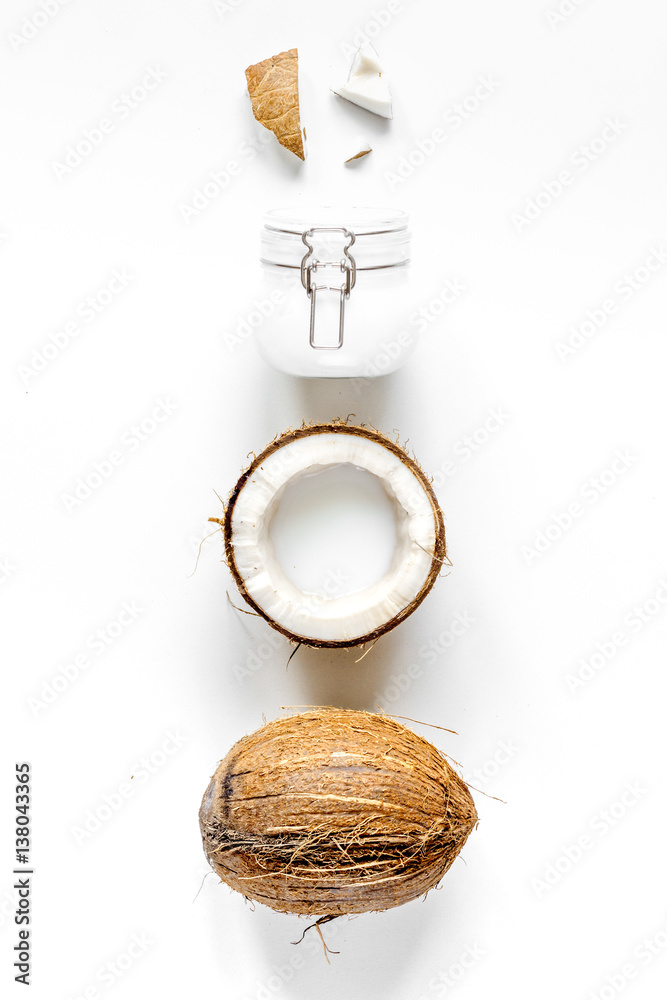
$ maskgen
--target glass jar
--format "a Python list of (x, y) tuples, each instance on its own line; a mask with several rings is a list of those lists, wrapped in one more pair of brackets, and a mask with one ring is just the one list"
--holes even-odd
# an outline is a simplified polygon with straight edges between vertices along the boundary
[(263, 358), (278, 371), (304, 377), (372, 377), (387, 374), (400, 367), (416, 345), (416, 332), (405, 325), (410, 304), (408, 291), (410, 240), (407, 214), (394, 209), (352, 207), (348, 208), (297, 208), (272, 210), (265, 215), (261, 239), (262, 285), (261, 296), (266, 316), (254, 339)]

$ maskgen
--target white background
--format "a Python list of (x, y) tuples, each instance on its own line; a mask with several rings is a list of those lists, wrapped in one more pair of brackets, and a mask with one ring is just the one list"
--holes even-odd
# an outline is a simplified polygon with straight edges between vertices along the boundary
[[(14, 760), (33, 762), (33, 998), (81, 997), (396, 998), (657, 998), (667, 977), (664, 827), (664, 645), (667, 616), (664, 428), (666, 263), (641, 271), (652, 250), (666, 247), (664, 12), (657, 0), (584, 0), (559, 21), (548, 16), (558, 2), (405, 0), (380, 32), (372, 15), (385, 4), (239, 0), (233, 5), (177, 0), (72, 0), (43, 23), (36, 1), (6, 0), (2, 7), (2, 365), (3, 493), (1, 527), (4, 709), (0, 889), (2, 978), (13, 978), (12, 809)], [(397, 910), (336, 921), (324, 931), (336, 954), (327, 965), (318, 939), (293, 947), (305, 921), (249, 905), (210, 876), (201, 850), (196, 811), (214, 765), (234, 741), (289, 705), (319, 704), (387, 710), (457, 730), (458, 736), (414, 726), (462, 764), (472, 783), (506, 805), (475, 792), (481, 822), (440, 890)], [(405, 439), (435, 481), (446, 517), (453, 569), (412, 617), (357, 664), (357, 653), (300, 651), (285, 670), (290, 648), (263, 623), (230, 608), (219, 534), (206, 542), (194, 576), (196, 548), (247, 458), (290, 424), (351, 413)], [(402, 304), (401, 325), (457, 278), (466, 291), (429, 326), (404, 370), (366, 386), (298, 381), (265, 369), (249, 341), (232, 350), (229, 340), (254, 307), (259, 220), (264, 209), (298, 202), (388, 204), (410, 211), (414, 236), (414, 298)], [(309, 158), (303, 165), (273, 142), (242, 158), (259, 134), (245, 91), (244, 67), (290, 46), (299, 47), (302, 120), (307, 127)], [(355, 37), (369, 25), (395, 94), (394, 119), (389, 125), (338, 101), (328, 87), (346, 76)], [(241, 171), (188, 223), (182, 210), (208, 178), (232, 161)], [(59, 178), (54, 165), (106, 116), (114, 127), (80, 164)], [(106, 286), (115, 268), (133, 278), (91, 324), (81, 318), (80, 303)], [(609, 298), (617, 309), (564, 360), (556, 349)], [(87, 499), (68, 508), (66, 496), (114, 451), (122, 460)], [(125, 118), (113, 108), (152, 68), (167, 77)], [(482, 76), (496, 81), (494, 93), (457, 129), (451, 109), (472, 96)], [(125, 601), (141, 610), (101, 654), (89, 637), (113, 627)], [(611, 117), (623, 128), (584, 169), (576, 165)], [(351, 169), (340, 163), (358, 132), (370, 136), (375, 152)], [(37, 372), (35, 357), (73, 320), (79, 332)], [(174, 410), (138, 445), (133, 430), (163, 400)], [(448, 137), (426, 157), (413, 153), (440, 126)], [(387, 178), (408, 157), (424, 161), (399, 183)], [(420, 674), (399, 697), (395, 681), (412, 663)], [(457, 615), (473, 620), (453, 643), (447, 633)], [(79, 655), (89, 664), (65, 684), (63, 670)], [(483, 431), (490, 410), (504, 413), (500, 430)], [(106, 817), (93, 834), (79, 834), (96, 810)], [(421, 647), (442, 639), (436, 662), (428, 663)], [(466, 459), (464, 436), (485, 442)], [(572, 180), (560, 193), (552, 182), (565, 169)], [(571, 686), (598, 650), (586, 683)], [(518, 219), (541, 192), (532, 222)], [(630, 295), (623, 275), (636, 273), (639, 287)], [(109, 819), (104, 796), (122, 803)]]

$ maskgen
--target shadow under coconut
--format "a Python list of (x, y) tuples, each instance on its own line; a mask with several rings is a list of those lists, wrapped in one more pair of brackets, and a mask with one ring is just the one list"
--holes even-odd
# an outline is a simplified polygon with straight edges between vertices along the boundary
[(387, 399), (402, 398), (402, 385), (403, 373), (399, 371), (388, 375), (371, 378), (315, 378), (295, 380), (296, 395), (304, 421), (325, 422), (338, 418), (345, 420), (349, 415), (351, 423), (367, 423), (391, 437), (393, 428), (388, 425)]
[(455, 910), (451, 908), (443, 919), (442, 907), (434, 905), (433, 892), (425, 899), (420, 898), (391, 910), (342, 916), (321, 925), (321, 939), (313, 918), (273, 913), (259, 905), (244, 923), (244, 933), (255, 936), (250, 951), (264, 953), (266, 974), (258, 973), (257, 978), (267, 986), (271, 974), (277, 978), (271, 985), (277, 989), (279, 978), (290, 1000), (326, 1000), (349, 995), (350, 982), (358, 983), (358, 990), (353, 996), (371, 1000), (393, 1000), (400, 997), (412, 997), (425, 992), (434, 964), (443, 961), (443, 943), (456, 936)]
[(338, 650), (316, 649), (302, 645), (296, 649), (288, 667), (304, 693), (304, 704), (316, 706), (327, 706), (372, 711), (378, 711), (378, 703), (389, 681), (392, 667), (396, 660), (397, 645), (393, 632), (380, 637), (373, 645)]

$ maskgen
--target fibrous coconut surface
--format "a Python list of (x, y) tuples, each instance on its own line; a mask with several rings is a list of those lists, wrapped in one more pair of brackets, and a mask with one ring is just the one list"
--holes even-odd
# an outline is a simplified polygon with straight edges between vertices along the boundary
[(262, 125), (271, 131), (282, 145), (304, 161), (305, 155), (300, 119), (298, 84), (298, 50), (294, 48), (277, 54), (247, 68), (245, 73), (254, 116)]
[(200, 824), (206, 858), (223, 881), (245, 896), (282, 912), (326, 916), (387, 909), (414, 899), (436, 886), (454, 861), (479, 819), (468, 788), (437, 748), (394, 719), (362, 711), (319, 709), (273, 721), (237, 742), (220, 763), (202, 800)]

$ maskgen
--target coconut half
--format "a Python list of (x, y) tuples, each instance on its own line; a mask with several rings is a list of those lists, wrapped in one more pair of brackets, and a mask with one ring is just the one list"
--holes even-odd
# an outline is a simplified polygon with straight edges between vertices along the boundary
[[(269, 624), (292, 641), (315, 647), (352, 647), (374, 640), (399, 624), (419, 606), (432, 587), (447, 556), (443, 516), (429, 481), (417, 464), (397, 443), (366, 427), (334, 422), (291, 429), (272, 442), (240, 477), (229, 498), (224, 519), (210, 518), (223, 526), (227, 562), (243, 599)], [(328, 595), (301, 590), (284, 572), (271, 539), (270, 526), (286, 488), (305, 476), (346, 464), (377, 478), (393, 507), (396, 530), (396, 543), (389, 568), (381, 579), (355, 592)]]

